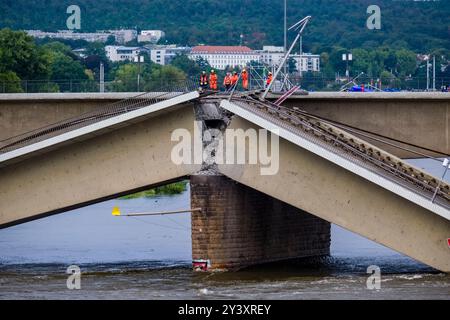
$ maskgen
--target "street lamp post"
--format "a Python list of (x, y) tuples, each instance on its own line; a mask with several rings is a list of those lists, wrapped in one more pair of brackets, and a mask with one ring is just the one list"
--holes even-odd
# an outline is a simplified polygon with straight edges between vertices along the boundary
[(100, 62), (100, 88), (99, 88), (101, 93), (103, 93), (105, 88), (104, 79), (104, 66), (103, 62)]
[(140, 92), (140, 79), (141, 67), (141, 63), (144, 62), (144, 56), (143, 56), (139, 54), (138, 55), (134, 57), (135, 62), (139, 63), (138, 64), (138, 68), (137, 83), (137, 92)]
[(436, 58), (437, 57), (433, 56), (433, 91), (436, 91)]
[(346, 74), (347, 80), (348, 82), (350, 78), (349, 71), (349, 61), (352, 61), (353, 59), (352, 53), (346, 53), (342, 55), (343, 62), (344, 61), (346, 61)]

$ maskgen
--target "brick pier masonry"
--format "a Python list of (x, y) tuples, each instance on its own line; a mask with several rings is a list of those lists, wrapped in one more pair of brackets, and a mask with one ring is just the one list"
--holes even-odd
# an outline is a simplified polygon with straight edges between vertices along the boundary
[(196, 175), (191, 177), (191, 207), (203, 209), (192, 213), (192, 251), (194, 266), (199, 262), (204, 263), (208, 270), (236, 270), (255, 265), (273, 262), (308, 257), (325, 256), (330, 254), (330, 223), (260, 192), (220, 175)]

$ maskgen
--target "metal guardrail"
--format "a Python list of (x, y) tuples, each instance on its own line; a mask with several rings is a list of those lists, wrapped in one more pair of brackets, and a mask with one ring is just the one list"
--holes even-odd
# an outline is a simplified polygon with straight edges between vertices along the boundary
[(344, 158), (416, 193), (431, 200), (436, 191), (436, 199), (434, 202), (450, 210), (450, 185), (444, 182), (439, 183), (438, 179), (421, 170), (410, 165), (404, 161), (349, 134), (346, 134), (338, 128), (334, 128), (328, 124), (326, 126), (316, 119), (310, 120), (306, 117), (301, 115), (292, 113), (289, 109), (275, 105), (267, 101), (262, 102), (247, 96), (243, 96), (239, 97), (235, 96), (232, 101), (241, 107), (262, 117), (295, 134), (299, 134), (310, 141)]
[(154, 104), (160, 101), (170, 99), (188, 92), (194, 91), (198, 89), (198, 84), (194, 81), (189, 80), (184, 82), (162, 87), (156, 92), (151, 92), (145, 93), (113, 103), (107, 106), (72, 118), (66, 119), (50, 125), (0, 141), (0, 155), (11, 151), (61, 134), (67, 132), (113, 117)]
[(102, 83), (98, 80), (75, 79), (57, 80), (32, 80), (0, 81), (0, 93), (58, 93), (101, 92), (102, 84), (104, 88), (104, 92), (146, 92), (155, 91), (160, 88), (175, 83), (182, 83), (186, 82), (186, 77), (171, 77), (165, 78), (161, 77), (157, 79), (141, 79), (139, 86), (136, 78), (130, 78), (125, 78), (110, 80), (106, 80)]
[[(39, 93), (70, 92), (74, 93), (89, 92), (100, 92), (101, 85), (99, 80), (71, 79), (64, 80), (32, 80), (0, 81), (0, 94), (5, 93)], [(288, 88), (296, 85), (300, 85), (302, 89), (313, 91), (323, 91), (328, 92), (339, 91), (341, 87), (348, 82), (352, 84), (352, 78), (349, 79), (341, 77), (338, 78), (334, 75), (326, 75), (318, 73), (289, 74), (289, 79), (283, 74), (278, 78), (287, 80)], [(422, 92), (427, 91), (427, 77), (416, 77), (405, 79), (400, 81), (396, 79), (382, 84), (381, 89), (377, 83), (377, 78), (362, 75), (358, 80), (358, 84), (365, 84), (366, 90), (379, 91), (397, 89), (415, 92)], [(105, 92), (139, 92), (139, 88), (144, 88), (148, 91), (153, 91), (161, 87), (166, 83), (174, 81), (173, 79), (155, 79), (145, 80), (141, 79), (140, 85), (138, 86), (136, 78), (126, 78), (124, 79), (104, 80), (104, 88)], [(264, 89), (266, 80), (262, 70), (273, 71), (273, 68), (249, 66), (249, 90), (256, 90)], [(443, 86), (450, 86), (450, 77), (436, 77), (436, 91), (440, 92)], [(275, 83), (276, 87), (271, 90), (277, 92), (285, 88), (283, 81), (277, 79)], [(183, 79), (175, 79), (176, 81), (186, 81)], [(428, 91), (435, 91), (430, 87)], [(191, 79), (198, 80), (197, 76)]]

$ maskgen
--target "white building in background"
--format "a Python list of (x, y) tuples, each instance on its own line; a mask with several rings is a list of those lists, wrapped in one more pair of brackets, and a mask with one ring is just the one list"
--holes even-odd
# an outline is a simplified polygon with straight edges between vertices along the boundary
[(140, 54), (143, 50), (139, 47), (135, 47), (115, 46), (105, 46), (105, 50), (107, 58), (111, 61), (113, 62), (128, 61), (135, 61), (136, 59)]
[(147, 42), (156, 43), (161, 39), (165, 37), (165, 33), (161, 30), (142, 30), (138, 36), (138, 42)]
[(113, 30), (105, 31), (114, 35), (117, 43), (124, 44), (131, 41), (135, 40), (137, 37), (137, 31), (132, 29), (122, 29), (120, 30)]
[(81, 58), (86, 58), (87, 56), (86, 52), (87, 52), (86, 48), (80, 48), (78, 49), (73, 49), (72, 52)]
[(38, 30), (26, 30), (27, 34), (35, 38), (47, 38), (69, 40), (82, 40), (90, 42), (106, 42), (111, 35), (117, 43), (125, 44), (124, 43), (134, 40), (137, 36), (137, 32), (135, 30), (127, 29), (122, 29), (120, 30), (112, 30), (89, 33), (74, 32), (70, 30), (61, 30), (57, 32), (45, 32)]
[(108, 37), (115, 35), (108, 33), (101, 32), (93, 33), (82, 33), (74, 32), (70, 30), (61, 30), (57, 32), (46, 32), (38, 30), (26, 30), (27, 34), (35, 38), (50, 38), (54, 39), (73, 40), (84, 40), (90, 42), (107, 42)]
[(320, 55), (317, 55), (309, 53), (304, 53), (300, 55), (298, 54), (294, 54), (290, 56), (295, 61), (297, 70), (299, 72), (319, 72), (320, 70)]
[[(275, 67), (280, 64), (284, 56), (284, 48), (279, 46), (264, 46), (262, 50), (253, 50), (244, 46), (198, 46), (193, 48), (189, 56), (192, 59), (202, 58), (209, 62), (212, 67), (216, 69), (223, 70), (229, 67), (242, 67), (248, 64), (252, 61), (260, 62), (269, 67)], [(290, 57), (296, 62), (297, 71), (302, 72), (320, 72), (320, 56), (308, 53), (302, 54), (291, 54)]]
[(192, 49), (193, 48), (187, 47), (177, 47), (174, 45), (169, 45), (167, 46), (156, 46), (150, 49), (150, 60), (157, 64), (164, 65), (170, 64), (174, 58), (178, 55), (189, 55)]
[(245, 46), (195, 46), (192, 50), (189, 56), (193, 61), (199, 58), (202, 58), (207, 61), (212, 67), (216, 69), (223, 70), (228, 67), (232, 68), (237, 67), (242, 67), (248, 64), (252, 61), (260, 61), (260, 54)]
[[(316, 55), (309, 53), (304, 53), (302, 54), (291, 54), (290, 58), (294, 59), (296, 66), (298, 72), (320, 72), (320, 55)], [(264, 46), (262, 50), (258, 50), (260, 57), (260, 62), (271, 67), (278, 66), (284, 56), (284, 48), (275, 46)]]
[(274, 46), (263, 46), (263, 50), (259, 50), (255, 51), (258, 52), (260, 56), (260, 62), (271, 67), (276, 66), (278, 66), (281, 62), (281, 61), (284, 56), (284, 47)]

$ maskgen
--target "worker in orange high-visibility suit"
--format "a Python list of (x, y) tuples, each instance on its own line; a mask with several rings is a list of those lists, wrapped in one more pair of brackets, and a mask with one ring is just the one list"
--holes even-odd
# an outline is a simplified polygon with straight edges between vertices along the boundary
[(207, 89), (208, 85), (208, 77), (205, 71), (203, 71), (200, 76), (200, 86), (201, 90), (203, 90)]
[(272, 81), (273, 79), (273, 77), (272, 72), (269, 72), (266, 82), (266, 87), (268, 87)]
[(243, 69), (242, 74), (241, 72), (242, 82), (243, 89), (247, 91), (248, 89), (248, 83), (249, 85), (248, 81), (249, 79), (248, 74), (246, 70), (247, 69)]
[(230, 73), (228, 72), (225, 77), (224, 80), (223, 85), (224, 85), (227, 92), (231, 90), (230, 89), (232, 84), (232, 78)]
[(231, 89), (234, 89), (237, 84), (237, 83), (239, 79), (239, 77), (236, 71), (234, 71), (232, 76), (231, 79)]
[(217, 91), (218, 89), (217, 82), (218, 84), (218, 79), (217, 75), (214, 70), (211, 70), (209, 78), (210, 89), (213, 90)]

